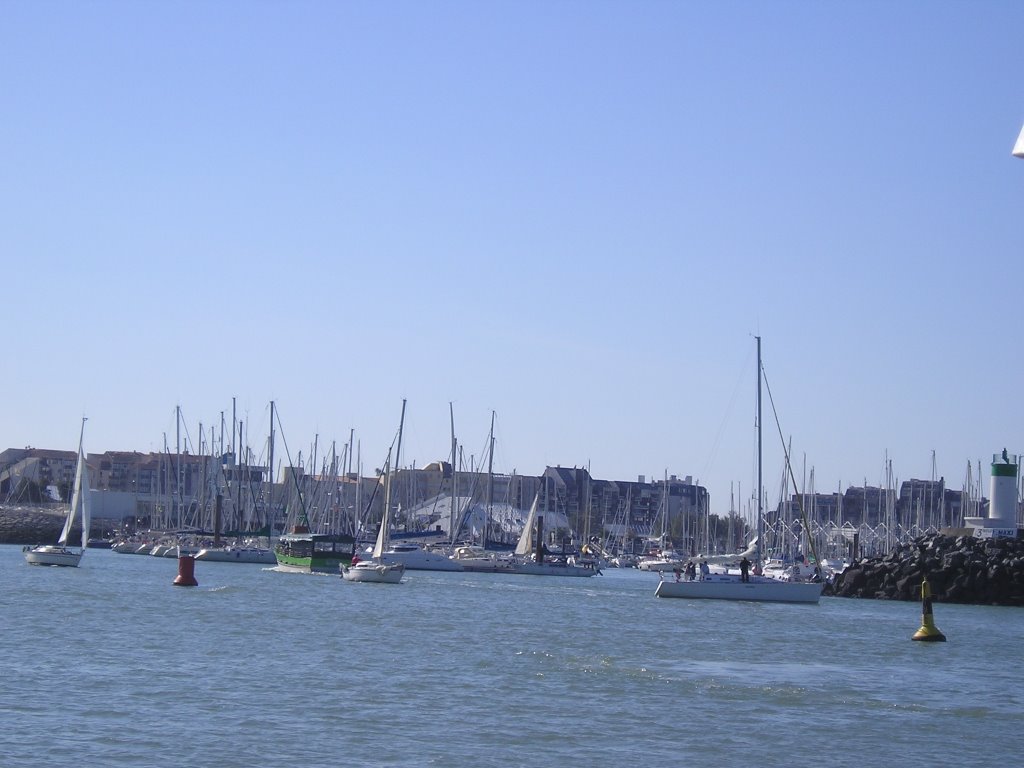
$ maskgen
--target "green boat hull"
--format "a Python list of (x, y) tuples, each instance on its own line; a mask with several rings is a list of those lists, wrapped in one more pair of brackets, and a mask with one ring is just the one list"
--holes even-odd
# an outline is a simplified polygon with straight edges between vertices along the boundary
[(310, 572), (327, 573), (338, 573), (341, 565), (349, 566), (351, 562), (351, 555), (345, 556), (319, 556), (315, 557), (309, 556), (305, 557), (285, 554), (279, 551), (275, 553), (278, 565), (285, 568)]

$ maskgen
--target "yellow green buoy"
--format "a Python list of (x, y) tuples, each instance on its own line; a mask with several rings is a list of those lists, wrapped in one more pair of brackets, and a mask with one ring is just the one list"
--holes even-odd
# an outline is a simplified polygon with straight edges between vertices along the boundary
[(913, 635), (912, 640), (919, 641), (946, 641), (946, 638), (940, 630), (935, 626), (932, 613), (932, 600), (930, 586), (926, 578), (922, 582), (921, 589), (922, 611), (922, 625)]

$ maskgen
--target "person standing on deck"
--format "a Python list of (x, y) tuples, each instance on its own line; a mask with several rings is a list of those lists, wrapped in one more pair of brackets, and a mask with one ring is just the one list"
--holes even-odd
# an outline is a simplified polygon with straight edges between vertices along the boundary
[(742, 582), (749, 582), (749, 575), (750, 561), (745, 557), (743, 557), (739, 564)]

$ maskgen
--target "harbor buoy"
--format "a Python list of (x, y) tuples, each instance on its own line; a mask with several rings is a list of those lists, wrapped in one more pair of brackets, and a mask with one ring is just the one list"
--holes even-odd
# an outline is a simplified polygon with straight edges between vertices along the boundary
[(922, 582), (921, 589), (922, 611), (922, 625), (913, 635), (912, 640), (919, 641), (946, 641), (946, 638), (940, 630), (935, 626), (932, 613), (932, 597), (929, 583), (925, 577)]
[(179, 586), (199, 586), (194, 574), (194, 568), (195, 558), (190, 555), (180, 555), (178, 559), (178, 574), (174, 580), (172, 585)]

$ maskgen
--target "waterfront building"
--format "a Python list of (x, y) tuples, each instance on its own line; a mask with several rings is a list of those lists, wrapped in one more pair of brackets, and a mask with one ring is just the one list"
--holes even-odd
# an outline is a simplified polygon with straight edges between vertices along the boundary
[(15, 503), (26, 503), (69, 500), (77, 464), (78, 452), (45, 449), (25, 448), (4, 450), (0, 455), (0, 499)]

